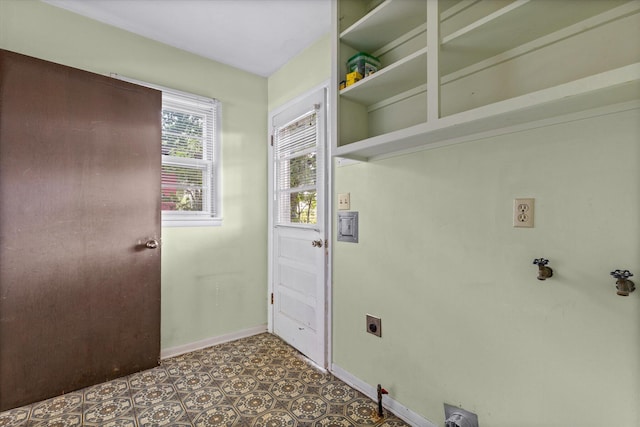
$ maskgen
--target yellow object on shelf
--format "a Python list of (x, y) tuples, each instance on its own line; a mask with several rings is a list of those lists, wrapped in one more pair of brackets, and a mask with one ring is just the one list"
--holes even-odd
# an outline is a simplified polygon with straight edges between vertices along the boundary
[(357, 71), (353, 71), (355, 72), (348, 73), (346, 76), (346, 85), (347, 87), (354, 84), (363, 78), (361, 74)]

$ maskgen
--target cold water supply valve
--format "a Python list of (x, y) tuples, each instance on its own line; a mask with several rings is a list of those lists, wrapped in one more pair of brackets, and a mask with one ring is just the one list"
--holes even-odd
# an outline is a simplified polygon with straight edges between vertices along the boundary
[(628, 270), (622, 270), (618, 269), (611, 272), (610, 275), (617, 279), (616, 284), (617, 294), (621, 296), (627, 296), (635, 290), (635, 284), (628, 278), (634, 275)]

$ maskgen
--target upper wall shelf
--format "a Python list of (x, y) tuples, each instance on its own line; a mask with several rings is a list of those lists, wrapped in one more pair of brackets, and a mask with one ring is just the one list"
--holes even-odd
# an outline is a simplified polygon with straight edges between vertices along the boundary
[[(334, 106), (333, 155), (358, 160), (376, 159), (416, 150), (469, 141), (529, 127), (589, 117), (630, 108), (640, 108), (640, 0), (374, 0), (377, 6), (369, 11), (372, 0), (337, 0), (333, 4), (334, 46), (331, 102)], [(343, 90), (338, 90), (338, 82), (344, 80), (346, 57), (353, 55), (354, 50), (373, 54), (380, 57), (383, 68)]]
[(338, 147), (334, 151), (334, 156), (366, 161), (423, 148), (432, 148), (480, 139), (492, 135), (508, 132), (523, 124), (538, 122), (549, 119), (558, 122), (579, 117), (567, 115), (582, 113), (582, 118), (597, 114), (599, 108), (611, 107), (612, 111), (640, 108), (640, 62), (631, 65), (557, 86), (474, 109), (442, 118), (433, 123), (426, 123)]
[(427, 80), (427, 49), (426, 47), (388, 66), (351, 86), (341, 90), (340, 95), (345, 98), (355, 101), (368, 106), (406, 91), (418, 86), (426, 84)]
[(564, 0), (553, 2), (553, 13), (550, 13), (548, 1), (532, 0), (517, 0), (485, 16), (478, 15), (482, 2), (473, 2), (471, 6), (458, 13), (476, 18), (472, 23), (443, 37), (441, 43), (441, 74), (447, 74), (519, 46), (553, 32), (569, 26), (624, 4), (627, 0)]
[(426, 6), (423, 1), (409, 0), (386, 0), (369, 13), (341, 33), (340, 38), (343, 42), (359, 50), (371, 52), (396, 39), (426, 21)]

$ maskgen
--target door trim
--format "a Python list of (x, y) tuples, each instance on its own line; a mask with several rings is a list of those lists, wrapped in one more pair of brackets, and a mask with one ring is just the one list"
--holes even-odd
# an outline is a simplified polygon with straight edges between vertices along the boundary
[(321, 369), (328, 369), (332, 364), (332, 354), (331, 350), (332, 336), (331, 332), (332, 324), (331, 318), (332, 308), (332, 270), (331, 266), (332, 254), (332, 239), (333, 179), (333, 169), (332, 144), (331, 137), (332, 133), (331, 108), (329, 90), (329, 79), (306, 91), (302, 94), (288, 101), (284, 104), (269, 112), (267, 140), (268, 152), (268, 251), (268, 264), (267, 293), (266, 297), (268, 308), (267, 331), (273, 334), (273, 311), (274, 305), (271, 304), (271, 296), (274, 291), (273, 276), (273, 266), (274, 258), (273, 254), (274, 242), (274, 202), (273, 197), (274, 193), (273, 164), (272, 160), (273, 154), (273, 149), (271, 145), (272, 127), (273, 118), (282, 112), (316, 92), (320, 90), (325, 90), (326, 111), (325, 118), (326, 122), (325, 141), (325, 158), (323, 164), (325, 181), (324, 190), (325, 199), (323, 216), (325, 223), (325, 239), (329, 242), (325, 266), (325, 295), (324, 320), (325, 331), (323, 347), (325, 364)]

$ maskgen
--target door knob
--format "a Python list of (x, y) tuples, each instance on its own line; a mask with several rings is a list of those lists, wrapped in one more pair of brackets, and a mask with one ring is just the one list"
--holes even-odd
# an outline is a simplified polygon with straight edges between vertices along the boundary
[(145, 244), (146, 247), (150, 249), (156, 249), (159, 245), (158, 241), (155, 239), (149, 239)]
[(312, 242), (312, 246), (315, 247), (321, 248), (323, 245), (323, 244), (322, 240), (315, 240)]

